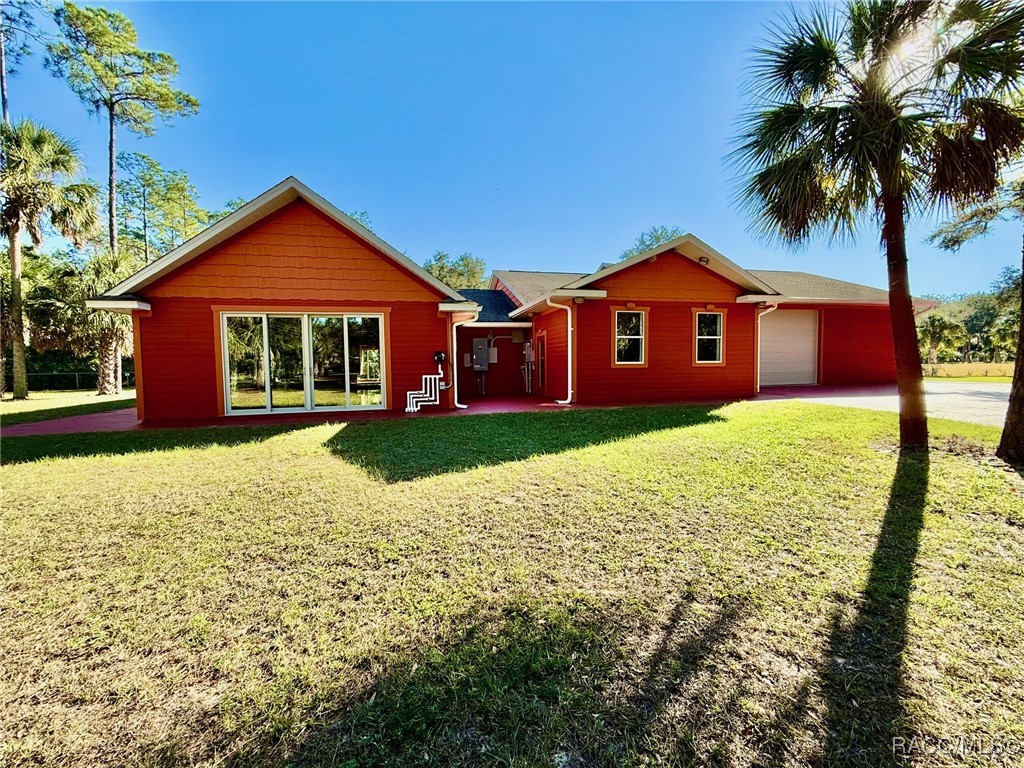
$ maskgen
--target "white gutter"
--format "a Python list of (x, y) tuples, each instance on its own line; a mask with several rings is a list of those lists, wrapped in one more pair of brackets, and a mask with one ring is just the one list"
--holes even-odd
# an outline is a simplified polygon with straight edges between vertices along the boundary
[(573, 336), (572, 313), (572, 304), (560, 304), (552, 302), (550, 297), (546, 297), (545, 301), (548, 306), (557, 309), (562, 309), (566, 311), (567, 329), (567, 397), (563, 400), (556, 400), (556, 404), (566, 405), (571, 404), (573, 392)]
[(758, 351), (756, 377), (756, 392), (760, 393), (761, 385), (762, 346), (761, 341), (761, 318), (766, 315), (778, 310), (778, 303), (769, 305), (767, 309), (757, 314), (757, 337)]
[(478, 318), (482, 308), (478, 305), (475, 305), (475, 313), (471, 319), (454, 322), (452, 324), (452, 359), (451, 363), (453, 396), (454, 405), (456, 409), (466, 409), (468, 406), (459, 402), (458, 397), (458, 369), (457, 332), (458, 328), (464, 325), (474, 322)]

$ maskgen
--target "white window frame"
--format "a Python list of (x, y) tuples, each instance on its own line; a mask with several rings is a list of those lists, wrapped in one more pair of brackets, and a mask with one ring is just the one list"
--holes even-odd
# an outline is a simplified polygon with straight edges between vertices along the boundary
[[(223, 377), (224, 412), (226, 416), (236, 416), (274, 414), (288, 414), (317, 412), (383, 410), (388, 409), (387, 394), (388, 361), (385, 340), (385, 313), (366, 312), (290, 312), (226, 311), (220, 313), (221, 353), (221, 362)], [(348, 346), (348, 326), (346, 321), (343, 338), (345, 367), (345, 406), (315, 406), (314, 399), (312, 324), (312, 317), (339, 317), (346, 320), (351, 317), (373, 317), (378, 319), (380, 336), (381, 404), (357, 406), (351, 404)], [(229, 317), (262, 318), (264, 369), (267, 373), (265, 384), (265, 408), (260, 408), (231, 409), (230, 363), (228, 349), (227, 322)], [(269, 374), (269, 321), (271, 317), (300, 318), (303, 356), (304, 407), (277, 408), (271, 407), (271, 380)]]
[[(646, 312), (642, 310), (626, 309), (615, 311), (614, 361), (616, 366), (623, 366), (634, 365), (641, 366), (645, 365), (646, 359)], [(640, 360), (636, 361), (622, 361), (618, 359), (619, 348), (617, 342), (621, 339), (640, 339)], [(618, 318), (620, 314), (635, 314), (640, 316), (640, 332), (639, 336), (631, 335), (622, 335), (619, 333)]]
[[(720, 311), (711, 310), (703, 311), (697, 311), (694, 315), (694, 363), (697, 365), (721, 365), (724, 361), (724, 345), (725, 313)], [(719, 333), (716, 335), (699, 335), (700, 315), (715, 315), (719, 317), (718, 327)], [(718, 340), (718, 357), (714, 360), (701, 360), (699, 357), (700, 341), (709, 339)]]

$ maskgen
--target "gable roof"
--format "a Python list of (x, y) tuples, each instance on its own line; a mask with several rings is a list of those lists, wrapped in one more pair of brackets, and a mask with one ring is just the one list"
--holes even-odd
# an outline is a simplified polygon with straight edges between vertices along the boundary
[(788, 301), (831, 301), (888, 304), (888, 294), (886, 290), (804, 272), (769, 270), (751, 270), (751, 273), (771, 286)]
[(516, 306), (512, 299), (503, 291), (499, 289), (462, 289), (460, 292), (465, 299), (480, 305), (481, 310), (475, 322), (480, 323), (513, 322), (509, 317), (509, 313), (515, 310)]
[(566, 289), (582, 288), (659, 255), (672, 251), (694, 262), (698, 262), (711, 271), (752, 293), (771, 295), (778, 293), (773, 288), (748, 271), (742, 268), (712, 248), (694, 235), (687, 233), (639, 254), (602, 268), (592, 274), (586, 275), (564, 285)]
[(434, 288), (444, 296), (456, 302), (464, 302), (463, 297), (458, 292), (446, 285), (396, 249), (382, 240), (294, 177), (291, 176), (140, 270), (96, 299), (112, 301), (139, 292), (157, 280), (209, 251), (226, 240), (298, 199), (303, 200), (361, 240), (373, 246), (404, 269)]
[(568, 283), (585, 276), (586, 273), (571, 272), (552, 272), (509, 270), (497, 270), (492, 273), (492, 278), (496, 278), (514, 294), (521, 304), (525, 305), (555, 289), (563, 287)]

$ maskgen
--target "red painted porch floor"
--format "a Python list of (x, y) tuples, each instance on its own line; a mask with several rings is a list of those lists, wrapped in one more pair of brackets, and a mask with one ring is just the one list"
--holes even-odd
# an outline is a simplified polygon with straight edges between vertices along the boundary
[(550, 400), (526, 396), (507, 396), (467, 402), (469, 408), (456, 410), (429, 410), (414, 414), (407, 414), (401, 411), (364, 411), (243, 416), (205, 420), (181, 420), (144, 423), (138, 420), (135, 407), (102, 412), (0, 427), (0, 437), (70, 434), (92, 432), (116, 432), (147, 429), (255, 426), (268, 426), (284, 424), (314, 424), (344, 421), (362, 421), (504, 413), (513, 413), (556, 410), (567, 408)]

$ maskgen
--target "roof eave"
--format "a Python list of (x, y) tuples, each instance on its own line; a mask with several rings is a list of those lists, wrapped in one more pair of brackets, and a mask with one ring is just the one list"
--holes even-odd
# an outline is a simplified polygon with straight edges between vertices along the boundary
[(564, 288), (551, 291), (508, 314), (510, 318), (516, 318), (545, 307), (548, 299), (564, 298), (579, 299), (594, 298), (607, 298), (607, 291), (602, 289), (573, 289)]
[(420, 279), (454, 301), (464, 301), (464, 297), (432, 275), (294, 177), (290, 176), (232, 213), (145, 267), (110, 290), (110, 294), (123, 294), (140, 290), (162, 277), (299, 198), (304, 200), (356, 236), (373, 246)]
[(653, 248), (566, 284), (565, 288), (581, 288), (646, 260), (652, 259), (667, 252), (672, 251), (699, 264), (699, 260), (679, 251), (681, 247), (689, 245), (699, 250), (708, 263), (701, 265), (726, 279), (752, 291), (762, 291), (768, 294), (776, 293), (774, 289), (726, 257), (690, 232)]

